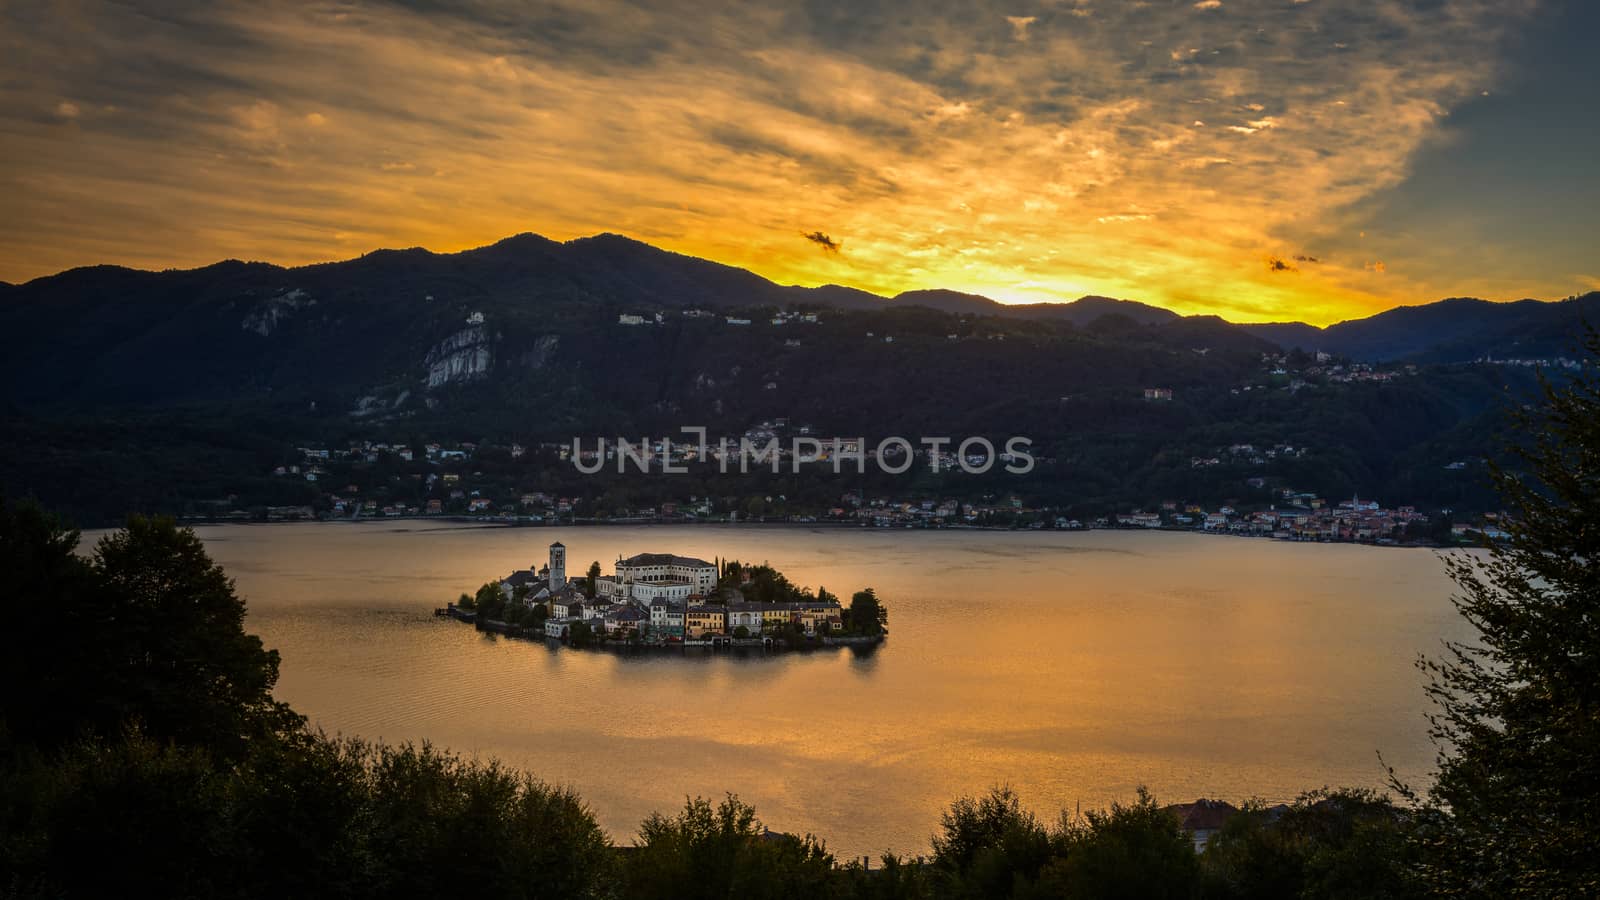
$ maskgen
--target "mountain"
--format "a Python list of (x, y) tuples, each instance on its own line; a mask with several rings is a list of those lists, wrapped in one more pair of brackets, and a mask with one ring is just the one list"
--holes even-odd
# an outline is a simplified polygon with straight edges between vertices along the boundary
[[(526, 310), (574, 303), (634, 310), (813, 306), (860, 311), (918, 307), (959, 315), (1061, 321), (1085, 327), (1106, 316), (1123, 317), (1141, 325), (1171, 326), (1185, 319), (1168, 310), (1134, 301), (1092, 296), (1065, 303), (1002, 304), (980, 295), (947, 290), (911, 290), (889, 298), (836, 284), (817, 287), (782, 286), (742, 269), (667, 251), (612, 233), (562, 242), (522, 233), (482, 248), (441, 255), (418, 248), (377, 251), (352, 260), (293, 268), (229, 261), (195, 270), (154, 273), (104, 266), (73, 270), (20, 285), (0, 285), (4, 322), (38, 330), (64, 318), (86, 327), (87, 335), (65, 338), (66, 349), (81, 355), (106, 351), (93, 337), (102, 331), (144, 330), (134, 340), (154, 349), (191, 331), (180, 322), (154, 323), (164, 315), (202, 316), (297, 290), (308, 297), (356, 302), (367, 316), (379, 312), (372, 303), (404, 309), (429, 296), (451, 305), (514, 302)], [(1321, 350), (1366, 361), (1461, 362), (1483, 357), (1549, 357), (1567, 352), (1584, 316), (1600, 313), (1600, 292), (1556, 303), (1525, 300), (1507, 304), (1460, 298), (1401, 308), (1323, 328), (1296, 322), (1228, 326), (1286, 349)]]
[(1170, 323), (1181, 317), (1168, 310), (1139, 302), (1094, 296), (1086, 296), (1073, 301), (1057, 303), (1003, 304), (983, 296), (947, 290), (918, 290), (900, 293), (887, 302), (900, 306), (913, 305), (961, 315), (990, 315), (1021, 319), (1050, 319), (1087, 325), (1104, 316), (1121, 316), (1142, 325)]
[(746, 270), (667, 251), (611, 233), (559, 243), (534, 234), (520, 234), (481, 248), (444, 255), (417, 248), (375, 251), (355, 259), (293, 268), (232, 260), (193, 270), (149, 272), (110, 266), (85, 267), (0, 289), (0, 323), (14, 339), (0, 366), (5, 400), (23, 409), (70, 409), (225, 402), (334, 403), (345, 409), (376, 405), (391, 412), (402, 398), (416, 402), (423, 392), (470, 380), (499, 381), (515, 360), (557, 360), (550, 348), (594, 346), (601, 365), (617, 342), (616, 317), (701, 309), (761, 318), (769, 311), (796, 307), (865, 315), (899, 314), (901, 320), (859, 325), (862, 334), (914, 320), (940, 338), (959, 330), (958, 323), (915, 319), (921, 314), (1024, 323), (1054, 323), (1103, 342), (1141, 342), (1202, 351), (1212, 347), (1257, 354), (1279, 347), (1323, 350), (1367, 361), (1461, 362), (1484, 357), (1551, 357), (1568, 351), (1583, 315), (1600, 312), (1600, 294), (1554, 303), (1453, 299), (1319, 328), (1301, 323), (1234, 325), (1212, 316), (1183, 316), (1138, 302), (1091, 296), (1060, 304), (1005, 305), (980, 295), (944, 290), (907, 291), (889, 299), (838, 284), (813, 288), (779, 285)]
[(1469, 298), (1452, 298), (1425, 305), (1400, 307), (1364, 319), (1344, 321), (1323, 329), (1297, 322), (1241, 325), (1241, 329), (1288, 349), (1319, 350), (1367, 361), (1463, 362), (1481, 358), (1546, 358), (1572, 354), (1584, 321), (1600, 322), (1600, 291), (1554, 303), (1527, 299), (1502, 304)]
[[(1336, 326), (1243, 326), (1106, 297), (1016, 307), (955, 291), (914, 291), (887, 298), (843, 286), (785, 287), (746, 271), (606, 234), (562, 243), (526, 233), (458, 254), (386, 249), (346, 261), (291, 268), (231, 260), (192, 270), (150, 272), (110, 266), (85, 267), (0, 290), (0, 327), (10, 340), (0, 360), (0, 492), (40, 497), (89, 521), (110, 521), (129, 509), (183, 511), (235, 496), (244, 505), (324, 502), (320, 486), (270, 474), (299, 459), (294, 447), (368, 441), (570, 442), (573, 436), (672, 434), (686, 424), (734, 435), (777, 418), (839, 435), (1027, 435), (1047, 463), (1029, 483), (916, 481), (929, 494), (1027, 491), (1032, 498), (1102, 510), (1175, 498), (1271, 500), (1275, 487), (1468, 507), (1482, 501), (1472, 474), (1446, 464), (1484, 456), (1506, 386), (1527, 388), (1527, 372), (1489, 366), (1427, 367), (1412, 376), (1372, 382), (1336, 377), (1303, 360), (1271, 360), (1280, 343), (1334, 341), (1356, 353), (1455, 358), (1506, 335), (1506, 347), (1532, 348), (1567, 327), (1564, 304), (1512, 304), (1516, 325), (1494, 304), (1456, 300)], [(612, 495), (612, 505), (665, 501), (681, 494), (746, 494), (749, 484), (652, 484), (648, 489), (577, 480), (570, 466), (506, 468), (500, 487)], [(1271, 464), (1206, 462), (1231, 446), (1296, 447)], [(825, 502), (838, 485), (786, 483), (759, 492)], [(1463, 303), (1466, 324), (1452, 330), (1435, 321)], [(396, 472), (366, 485), (399, 497)]]
[(1004, 309), (1004, 305), (984, 296), (949, 290), (934, 289), (902, 292), (887, 302), (900, 306), (918, 306), (929, 309), (961, 315), (994, 315), (997, 310)]

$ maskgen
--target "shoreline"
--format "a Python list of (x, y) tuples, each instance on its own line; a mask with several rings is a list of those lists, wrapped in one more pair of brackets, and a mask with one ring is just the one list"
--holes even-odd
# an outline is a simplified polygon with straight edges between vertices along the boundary
[[(1397, 549), (1425, 549), (1429, 550), (1480, 549), (1481, 545), (1475, 542), (1444, 544), (1433, 542), (1402, 543), (1391, 539), (1369, 540), (1335, 540), (1301, 537), (1278, 537), (1271, 534), (1248, 534), (1212, 529), (1138, 526), (1088, 527), (1072, 529), (972, 525), (904, 526), (879, 526), (850, 522), (822, 521), (721, 521), (638, 519), (579, 519), (560, 522), (532, 522), (498, 518), (440, 515), (349, 518), (296, 518), (259, 521), (202, 517), (178, 517), (179, 524), (186, 527), (207, 526), (259, 527), (265, 526), (348, 525), (398, 523), (437, 523), (447, 526), (491, 529), (646, 527), (744, 527), (789, 530), (858, 530), (868, 532), (919, 532), (1050, 533), (1083, 534), (1100, 532), (1186, 534), (1299, 544), (1353, 545)], [(83, 531), (111, 531), (121, 525), (87, 529)]]
[(520, 626), (497, 620), (480, 620), (476, 612), (463, 610), (453, 602), (434, 610), (433, 616), (472, 625), (476, 631), (534, 643), (544, 643), (547, 648), (556, 647), (580, 652), (594, 650), (617, 652), (686, 652), (692, 649), (712, 652), (735, 651), (758, 651), (762, 656), (843, 648), (858, 652), (874, 652), (887, 641), (887, 632), (876, 637), (849, 635), (820, 637), (817, 644), (790, 645), (786, 639), (765, 636), (741, 638), (724, 636), (708, 639), (686, 639), (675, 642), (597, 640), (591, 646), (579, 647), (545, 632), (542, 626), (535, 628)]

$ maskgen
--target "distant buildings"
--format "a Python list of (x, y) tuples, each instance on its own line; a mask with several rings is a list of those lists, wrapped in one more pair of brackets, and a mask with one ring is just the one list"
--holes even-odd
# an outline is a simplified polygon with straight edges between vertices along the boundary
[(645, 553), (618, 560), (616, 574), (596, 579), (594, 597), (585, 595), (585, 580), (566, 580), (566, 547), (556, 541), (548, 547), (548, 563), (537, 571), (532, 567), (512, 573), (499, 583), (507, 602), (523, 604), (524, 609), (543, 606), (542, 630), (546, 636), (567, 639), (574, 623), (585, 623), (593, 632), (611, 638), (637, 638), (657, 643), (716, 638), (760, 637), (791, 628), (812, 636), (842, 629), (842, 609), (836, 601), (814, 602), (756, 603), (718, 597), (719, 566), (701, 559), (666, 553)]

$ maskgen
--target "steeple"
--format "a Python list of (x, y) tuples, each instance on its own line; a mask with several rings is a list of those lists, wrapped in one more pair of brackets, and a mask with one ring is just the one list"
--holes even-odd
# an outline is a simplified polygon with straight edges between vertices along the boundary
[(553, 594), (561, 590), (566, 584), (565, 565), (565, 549), (563, 544), (558, 541), (551, 544), (549, 548), (548, 579), (549, 589)]

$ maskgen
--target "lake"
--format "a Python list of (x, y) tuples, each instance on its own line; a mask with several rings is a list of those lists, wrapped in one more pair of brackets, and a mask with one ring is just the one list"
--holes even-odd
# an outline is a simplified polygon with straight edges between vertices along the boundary
[[(842, 856), (926, 850), (941, 809), (957, 796), (1008, 783), (1047, 821), (1063, 808), (1103, 806), (1147, 785), (1163, 803), (1206, 797), (1279, 801), (1321, 785), (1382, 786), (1384, 760), (1415, 780), (1433, 763), (1417, 656), (1469, 631), (1448, 603), (1451, 587), (1435, 554), (1424, 550), (1290, 543), (1178, 533), (905, 531), (747, 526), (508, 528), (402, 522), (202, 527), (197, 530), (250, 605), (247, 626), (283, 655), (278, 695), (327, 731), (395, 742), (428, 740), (464, 753), (499, 759), (580, 791), (616, 842), (629, 843), (651, 810), (676, 811), (687, 795), (739, 794), (775, 830), (814, 832)], [(431, 612), (486, 580), (544, 561), (548, 543), (560, 539), (568, 547), (569, 575), (645, 550), (771, 563), (796, 582), (843, 595), (870, 584), (889, 606), (891, 639), (875, 652), (834, 649), (767, 656), (696, 651), (626, 655), (497, 638)]]

